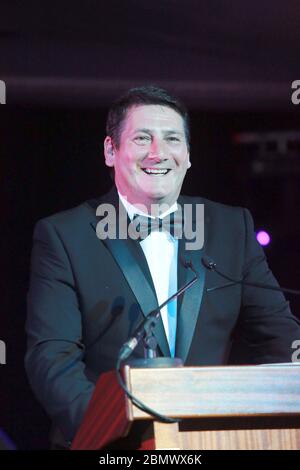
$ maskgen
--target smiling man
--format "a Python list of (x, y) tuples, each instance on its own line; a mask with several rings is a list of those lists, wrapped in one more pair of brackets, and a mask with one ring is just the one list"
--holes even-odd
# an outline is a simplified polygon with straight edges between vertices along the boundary
[[(292, 314), (282, 293), (226, 282), (215, 272), (206, 269), (201, 261), (204, 256), (210, 256), (231, 278), (278, 285), (267, 264), (263, 251), (256, 241), (252, 218), (247, 209), (222, 205), (203, 198), (186, 197), (180, 194), (183, 181), (190, 166), (188, 114), (184, 106), (164, 90), (154, 87), (141, 87), (130, 90), (115, 103), (109, 111), (104, 149), (106, 165), (114, 171), (115, 185), (107, 195), (88, 201), (73, 209), (46, 218), (38, 222), (34, 232), (27, 320), (28, 348), (25, 362), (31, 386), (55, 424), (56, 438), (66, 445), (73, 439), (79, 427), (100, 375), (114, 368), (121, 347), (144, 317), (187, 282), (192, 275), (181, 262), (182, 258), (191, 260), (199, 275), (199, 281), (181, 297), (161, 310), (161, 317), (155, 329), (158, 356), (180, 357), (185, 365), (253, 364), (291, 361), (294, 341), (300, 338), (300, 323)], [(139, 239), (97, 236), (98, 209), (104, 205), (124, 214), (127, 225), (139, 217), (156, 221), (156, 228)], [(191, 206), (190, 216), (193, 227), (204, 223), (204, 245), (192, 251), (187, 248), (185, 236), (175, 237), (172, 231), (162, 230), (164, 218), (177, 215), (181, 206)], [(204, 206), (205, 219), (198, 220), (193, 211), (200, 205)], [(133, 353), (133, 358), (143, 357), (143, 348), (140, 344)]]
[(187, 136), (184, 127), (184, 118), (174, 109), (161, 105), (147, 105), (139, 104), (131, 107), (128, 111), (119, 140), (107, 135), (104, 143), (106, 164), (115, 169), (115, 183), (119, 193), (132, 204), (143, 204), (150, 214), (153, 204), (166, 204), (170, 206), (177, 201), (186, 172), (191, 165), (189, 155)]

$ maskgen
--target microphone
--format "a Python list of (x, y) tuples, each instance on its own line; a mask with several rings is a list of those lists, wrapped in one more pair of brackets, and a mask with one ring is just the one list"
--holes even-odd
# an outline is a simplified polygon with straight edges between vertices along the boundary
[[(198, 272), (194, 268), (191, 261), (187, 262), (181, 258), (181, 262), (186, 269), (191, 269), (195, 275), (192, 280), (182, 287), (175, 293), (158, 307), (156, 308), (148, 314), (136, 329), (130, 339), (124, 343), (119, 352), (116, 366), (117, 378), (119, 384), (134, 405), (143, 411), (151, 415), (161, 422), (168, 423), (177, 423), (182, 420), (178, 418), (176, 419), (165, 416), (157, 412), (153, 409), (146, 405), (133, 395), (128, 389), (120, 372), (121, 362), (125, 361), (132, 353), (139, 343), (142, 338), (152, 331), (160, 315), (160, 310), (170, 302), (184, 293), (188, 289), (198, 280), (199, 276)], [(154, 345), (150, 348), (153, 349)]]
[(154, 328), (160, 315), (160, 310), (164, 307), (170, 302), (184, 293), (188, 289), (197, 281), (199, 277), (199, 273), (195, 270), (191, 261), (187, 261), (181, 258), (181, 262), (186, 269), (191, 269), (195, 275), (187, 284), (183, 286), (175, 293), (160, 305), (149, 313), (135, 330), (133, 334), (128, 341), (124, 343), (119, 352), (118, 363), (122, 362), (128, 358), (132, 353), (137, 346), (144, 335), (149, 329)]
[[(281, 287), (257, 282), (249, 282), (242, 279), (237, 280), (232, 278), (225, 274), (219, 271), (216, 264), (213, 259), (208, 256), (203, 256), (201, 260), (203, 264), (207, 269), (215, 272), (224, 278), (232, 282), (226, 285), (222, 287), (227, 287), (231, 285), (238, 284), (265, 289), (279, 291), (296, 295), (300, 295), (300, 291), (288, 288)], [(212, 291), (218, 289), (218, 287), (208, 289), (208, 291)]]

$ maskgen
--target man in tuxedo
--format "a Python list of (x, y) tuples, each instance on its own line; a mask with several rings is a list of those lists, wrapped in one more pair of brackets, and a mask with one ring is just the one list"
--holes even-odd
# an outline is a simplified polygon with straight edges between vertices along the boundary
[[(268, 267), (263, 251), (256, 241), (251, 216), (247, 209), (226, 206), (206, 199), (182, 196), (180, 192), (187, 171), (190, 167), (188, 115), (184, 106), (164, 90), (154, 87), (142, 87), (130, 90), (111, 107), (107, 122), (107, 136), (104, 143), (105, 162), (114, 172), (115, 185), (108, 195), (86, 202), (70, 210), (47, 217), (36, 224), (32, 255), (27, 324), (28, 346), (25, 363), (32, 388), (66, 442), (70, 442), (77, 431), (100, 375), (115, 367), (119, 349), (146, 315), (192, 278), (193, 274), (179, 261), (183, 258), (191, 261), (200, 278), (184, 295), (164, 308), (155, 330), (158, 356), (180, 357), (186, 365), (254, 364), (291, 361), (293, 341), (300, 338), (300, 323), (292, 314), (282, 293), (228, 282), (214, 272), (206, 269), (200, 259), (207, 254), (232, 278), (278, 285)], [(115, 209), (117, 229), (124, 212), (128, 226), (138, 215), (162, 221), (186, 205), (192, 208), (191, 224), (197, 231), (197, 225), (204, 224), (204, 243), (196, 249), (188, 248), (185, 233), (177, 238), (166, 230), (155, 230), (143, 239), (99, 236), (99, 224), (103, 218), (102, 205)], [(205, 218), (198, 221), (196, 208), (202, 205)], [(143, 348), (139, 344), (132, 357), (143, 357)]]

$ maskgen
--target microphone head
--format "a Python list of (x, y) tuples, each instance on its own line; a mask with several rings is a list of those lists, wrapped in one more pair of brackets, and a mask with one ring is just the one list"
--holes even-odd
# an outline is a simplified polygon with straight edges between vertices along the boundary
[(201, 260), (203, 264), (207, 269), (211, 270), (215, 270), (217, 265), (216, 264), (213, 260), (213, 259), (208, 256), (205, 256), (201, 258)]

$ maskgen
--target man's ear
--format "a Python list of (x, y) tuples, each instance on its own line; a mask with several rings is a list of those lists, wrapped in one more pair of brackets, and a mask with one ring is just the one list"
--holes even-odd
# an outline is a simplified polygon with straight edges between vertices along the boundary
[(187, 168), (189, 169), (191, 166), (190, 158), (190, 154), (188, 152), (188, 159)]
[(114, 145), (111, 137), (107, 135), (104, 141), (104, 150), (105, 162), (108, 167), (114, 167), (115, 154)]

